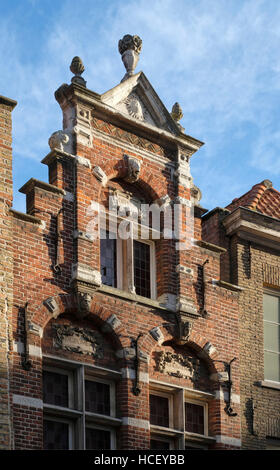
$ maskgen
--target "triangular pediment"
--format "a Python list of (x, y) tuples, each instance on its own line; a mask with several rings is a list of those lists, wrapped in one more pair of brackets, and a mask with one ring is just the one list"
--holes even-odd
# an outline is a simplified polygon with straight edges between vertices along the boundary
[(154, 127), (162, 129), (176, 135), (180, 134), (181, 130), (163, 104), (143, 72), (139, 72), (121, 83), (101, 96), (101, 101), (133, 120), (142, 122)]

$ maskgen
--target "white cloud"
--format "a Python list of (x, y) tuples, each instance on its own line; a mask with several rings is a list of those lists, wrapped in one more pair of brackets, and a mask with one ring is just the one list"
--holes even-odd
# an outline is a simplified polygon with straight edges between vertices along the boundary
[[(280, 89), (280, 60), (279, 49), (280, 27), (280, 3), (270, 0), (220, 0), (216, 1), (168, 0), (142, 0), (112, 1), (68, 0), (57, 3), (54, 11), (47, 16), (43, 35), (35, 35), (30, 54), (25, 51), (24, 32), (17, 29), (14, 15), (0, 20), (0, 60), (1, 72), (0, 81), (1, 93), (19, 100), (19, 106), (14, 110), (15, 152), (38, 162), (48, 150), (47, 140), (50, 134), (61, 127), (61, 112), (53, 97), (54, 90), (62, 83), (70, 81), (69, 63), (74, 55), (81, 55), (86, 68), (84, 75), (90, 89), (101, 93), (117, 84), (125, 73), (117, 47), (118, 40), (126, 33), (137, 34), (144, 40), (138, 70), (143, 70), (168, 109), (179, 100), (185, 115), (182, 122), (187, 132), (206, 142), (206, 146), (193, 159), (193, 172), (204, 194), (206, 203), (217, 204), (221, 201), (229, 201), (240, 193), (232, 193), (246, 187), (246, 179), (255, 178), (263, 179), (270, 175), (280, 175), (279, 149), (280, 141), (277, 127)], [(230, 151), (230, 141), (244, 152), (244, 140), (255, 139), (246, 146), (246, 154), (241, 154), (238, 161), (236, 150)], [(42, 3), (29, 0), (34, 12), (43, 7)], [(252, 135), (248, 132), (249, 126), (253, 128)], [(240, 160), (245, 168), (240, 171)], [(42, 10), (37, 18), (42, 20)], [(233, 182), (238, 177), (239, 183)]]

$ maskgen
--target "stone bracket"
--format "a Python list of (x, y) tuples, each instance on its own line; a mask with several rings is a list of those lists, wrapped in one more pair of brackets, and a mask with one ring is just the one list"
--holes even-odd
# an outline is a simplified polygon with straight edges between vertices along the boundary
[(78, 263), (76, 263), (72, 265), (72, 281), (80, 281), (93, 286), (96, 287), (100, 287), (101, 285), (101, 276), (100, 272), (94, 269), (90, 266)]

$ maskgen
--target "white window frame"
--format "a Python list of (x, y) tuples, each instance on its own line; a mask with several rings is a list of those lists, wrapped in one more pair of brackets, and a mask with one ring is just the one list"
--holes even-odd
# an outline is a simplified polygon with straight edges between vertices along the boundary
[[(265, 288), (263, 292), (263, 295), (270, 295), (270, 296), (278, 298), (278, 299), (280, 305), (280, 291), (275, 289), (276, 290), (272, 289)], [(265, 365), (264, 367), (264, 381), (265, 383), (278, 384), (280, 383), (280, 380), (276, 381), (268, 378), (265, 378)], [(269, 321), (264, 319), (264, 308), (263, 311), (263, 326), (266, 323), (272, 324), (279, 327), (280, 329), (280, 323), (274, 322)], [(264, 355), (265, 353), (266, 352), (270, 352), (276, 354), (278, 354), (280, 361), (280, 349), (278, 352), (267, 349), (264, 348)], [(263, 328), (263, 341), (264, 339), (264, 326)]]

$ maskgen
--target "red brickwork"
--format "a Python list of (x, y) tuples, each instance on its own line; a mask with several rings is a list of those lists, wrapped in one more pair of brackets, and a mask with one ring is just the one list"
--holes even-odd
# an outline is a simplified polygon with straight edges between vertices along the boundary
[[(86, 265), (100, 272), (100, 241), (83, 238), (80, 234), (86, 232), (91, 216), (87, 211), (92, 201), (103, 203), (110, 185), (120, 188), (124, 186), (123, 179), (127, 172), (127, 164), (123, 154), (142, 160), (140, 180), (125, 186), (133, 193), (144, 195), (148, 204), (168, 194), (172, 200), (178, 196), (190, 202), (190, 188), (178, 183), (174, 175), (178, 153), (178, 146), (154, 142), (154, 138), (142, 136), (102, 120), (93, 118), (91, 125), (100, 136), (93, 138), (92, 146), (77, 144), (76, 155), (88, 159), (90, 166), (68, 154), (54, 150), (45, 160), (49, 165), (49, 185), (32, 179), (21, 189), (27, 196), (27, 215), (13, 213), (14, 280), (13, 319), (13, 359), (12, 380), (10, 384), (15, 449), (41, 449), (43, 445), (42, 374), (43, 356), (54, 356), (60, 359), (107, 368), (116, 373), (116, 417), (122, 420), (117, 435), (117, 447), (124, 449), (148, 449), (150, 445), (149, 381), (158, 381), (191, 391), (206, 393), (208, 404), (208, 427), (210, 440), (206, 445), (212, 449), (236, 448), (240, 447), (239, 370), (239, 329), (238, 292), (218, 283), (220, 279), (220, 252), (211, 245), (190, 245), (190, 249), (177, 251), (174, 240), (155, 240), (157, 297), (169, 294), (182, 301), (187, 299), (194, 309), (184, 316), (193, 323), (189, 338), (184, 344), (178, 345), (178, 315), (161, 301), (146, 299), (115, 290), (96, 287), (90, 291), (92, 298), (88, 315), (83, 319), (79, 314), (76, 292), (78, 282), (72, 283), (73, 264)], [(55, 331), (53, 325), (68, 325), (97, 332), (103, 339), (104, 356), (100, 359), (91, 355), (58, 348), (55, 342)], [(189, 355), (199, 361), (202, 375), (195, 380), (158, 371), (158, 354), (163, 352), (178, 355)], [(224, 363), (235, 359), (232, 369), (232, 407), (237, 414), (230, 417), (225, 411), (228, 390), (226, 382), (222, 385), (213, 378), (217, 372), (224, 372)], [(133, 350), (132, 341), (141, 333), (138, 343), (139, 355), (139, 377), (140, 395), (133, 394), (135, 380), (129, 371), (135, 371), (135, 355), (123, 355), (122, 351)], [(185, 215), (184, 227), (189, 236), (201, 241), (201, 219), (196, 217), (194, 231)], [(108, 179), (106, 187), (95, 177), (92, 170), (96, 165), (103, 169)], [(31, 370), (23, 370), (22, 361), (26, 352), (31, 363)], [(108, 321), (114, 314), (119, 322), (115, 328), (108, 329)], [(152, 329), (159, 327), (163, 338), (157, 342), (152, 334)], [(49, 298), (55, 303), (53, 311), (46, 305)], [(188, 272), (178, 269), (177, 265), (187, 268)], [(58, 260), (60, 270), (54, 270)], [(60, 230), (58, 238), (58, 219)]]

